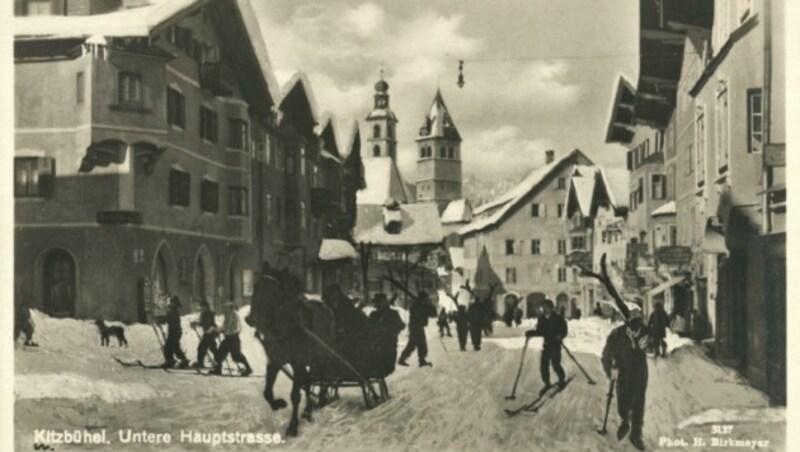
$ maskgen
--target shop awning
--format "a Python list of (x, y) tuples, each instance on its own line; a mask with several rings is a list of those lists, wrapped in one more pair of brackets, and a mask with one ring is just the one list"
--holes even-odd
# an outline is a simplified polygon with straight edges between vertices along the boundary
[(679, 277), (673, 277), (668, 280), (649, 290), (646, 293), (648, 297), (652, 297), (657, 295), (671, 288), (677, 284), (685, 280), (684, 276)]
[(331, 261), (343, 259), (350, 259), (358, 257), (358, 255), (353, 247), (349, 242), (339, 239), (323, 239), (322, 243), (321, 243), (318, 255), (319, 259), (323, 261)]
[(720, 228), (711, 225), (707, 225), (704, 236), (703, 243), (703, 251), (707, 253), (716, 254), (727, 254), (728, 252), (724, 235)]

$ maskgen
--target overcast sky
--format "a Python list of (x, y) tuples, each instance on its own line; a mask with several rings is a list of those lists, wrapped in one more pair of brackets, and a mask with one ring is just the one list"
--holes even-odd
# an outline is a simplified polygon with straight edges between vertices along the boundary
[[(398, 118), (399, 163), (406, 179), (414, 181), (415, 137), (439, 85), (462, 138), (463, 171), (490, 180), (542, 164), (545, 149), (555, 149), (558, 156), (578, 147), (598, 163), (611, 167), (624, 166), (624, 148), (604, 143), (611, 98), (619, 73), (635, 81), (638, 64), (638, 2), (613, 0), (407, 0), (400, 1), (326, 0), (259, 0), (254, 2), (277, 78), (282, 84), (298, 69), (308, 74), (321, 111), (330, 111), (339, 118), (363, 119), (372, 107), (373, 86), (383, 65), (390, 86), (391, 106)], [(461, 90), (456, 84), (459, 60), (463, 58), (466, 84)]]

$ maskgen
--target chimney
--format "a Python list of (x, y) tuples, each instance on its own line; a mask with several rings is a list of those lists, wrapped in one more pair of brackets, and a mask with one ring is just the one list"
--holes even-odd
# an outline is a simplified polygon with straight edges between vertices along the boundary
[(546, 164), (549, 164), (553, 162), (555, 157), (555, 151), (553, 150), (548, 150), (545, 152), (546, 156)]

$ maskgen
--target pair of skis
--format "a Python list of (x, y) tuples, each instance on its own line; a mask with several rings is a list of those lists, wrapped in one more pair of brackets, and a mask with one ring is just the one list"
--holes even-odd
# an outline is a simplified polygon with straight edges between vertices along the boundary
[(228, 373), (216, 374), (210, 372), (211, 368), (206, 367), (200, 368), (195, 367), (175, 368), (165, 367), (161, 364), (152, 365), (148, 364), (144, 364), (141, 360), (128, 361), (124, 361), (118, 358), (114, 358), (118, 363), (124, 367), (134, 367), (151, 370), (160, 369), (168, 373), (193, 375), (224, 377), (258, 377), (255, 375), (242, 375), (239, 373), (232, 372)]
[(504, 409), (505, 413), (510, 417), (513, 417), (523, 412), (536, 413), (549, 401), (551, 400), (565, 389), (574, 378), (574, 375), (570, 375), (563, 386), (555, 385), (544, 389), (537, 398), (532, 401), (521, 406), (515, 409)]

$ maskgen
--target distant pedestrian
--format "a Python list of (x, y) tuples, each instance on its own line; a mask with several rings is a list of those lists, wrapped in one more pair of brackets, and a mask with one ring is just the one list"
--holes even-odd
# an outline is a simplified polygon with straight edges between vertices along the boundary
[(182, 349), (180, 343), (182, 336), (182, 330), (180, 312), (181, 303), (180, 299), (176, 294), (168, 298), (166, 319), (168, 331), (163, 350), (165, 361), (162, 367), (169, 368), (175, 367), (176, 363), (175, 358), (178, 357), (177, 367), (182, 368), (188, 367), (189, 362)]
[(522, 324), (523, 316), (523, 310), (518, 307), (517, 307), (514, 312), (514, 322), (516, 326), (520, 326)]
[(461, 352), (466, 350), (467, 339), (469, 332), (469, 325), (467, 309), (463, 304), (459, 304), (456, 313), (456, 318), (455, 322), (459, 345)]
[(409, 310), (409, 336), (407, 345), (401, 353), (398, 364), (404, 366), (408, 366), (406, 361), (415, 350), (417, 351), (419, 364), (420, 367), (433, 365), (426, 360), (428, 350), (425, 332), (425, 328), (428, 324), (428, 319), (437, 316), (435, 308), (432, 304), (428, 294), (424, 291), (420, 291), (417, 296), (413, 298), (411, 306)]
[(221, 375), (221, 365), (227, 358), (229, 353), (234, 361), (244, 365), (244, 369), (241, 372), (241, 376), (246, 376), (251, 374), (252, 370), (246, 358), (241, 351), (241, 344), (239, 335), (241, 331), (241, 321), (236, 310), (236, 305), (234, 301), (229, 301), (225, 303), (224, 316), (222, 331), (224, 337), (215, 356), (215, 366), (211, 373), (217, 375)]
[(35, 328), (35, 324), (30, 313), (30, 307), (23, 303), (16, 308), (14, 326), (15, 330), (14, 335), (14, 341), (18, 340), (19, 336), (24, 332), (26, 339), (23, 345), (35, 347), (39, 345), (33, 341), (33, 336)]
[(468, 307), (467, 312), (469, 323), (469, 330), (471, 342), (474, 350), (477, 351), (481, 350), (481, 346), (484, 324), (485, 326), (484, 314), (482, 304), (477, 299)]
[(630, 442), (639, 450), (644, 450), (642, 434), (645, 404), (645, 399), (648, 377), (647, 361), (645, 352), (650, 344), (649, 333), (643, 322), (641, 310), (633, 307), (630, 312), (630, 320), (625, 324), (614, 329), (609, 335), (602, 353), (601, 361), (605, 372), (609, 379), (616, 379), (617, 401), (617, 407), (621, 422), (617, 432), (617, 438), (621, 441), (630, 431)]
[(649, 330), (654, 343), (656, 357), (661, 356), (666, 356), (667, 345), (665, 340), (667, 327), (669, 322), (668, 318), (662, 302), (656, 302), (654, 305), (654, 310), (651, 314), (648, 323)]
[(444, 308), (441, 308), (438, 318), (437, 324), (439, 328), (440, 337), (444, 337), (446, 331), (447, 337), (452, 337), (449, 325), (449, 320), (448, 315)]
[(207, 301), (203, 300), (200, 302), (201, 310), (198, 322), (193, 322), (191, 327), (195, 328), (200, 327), (203, 333), (197, 349), (197, 356), (193, 366), (198, 368), (205, 367), (205, 361), (206, 355), (210, 352), (212, 357), (217, 353), (217, 339), (219, 334), (216, 323), (215, 314), (211, 309)]
[(561, 353), (562, 341), (567, 335), (567, 324), (565, 319), (560, 315), (554, 313), (553, 310), (554, 305), (552, 300), (546, 299), (542, 304), (542, 315), (538, 318), (536, 328), (526, 331), (526, 338), (539, 337), (544, 338), (540, 364), (540, 371), (544, 386), (540, 393), (543, 393), (552, 386), (550, 379), (550, 366), (552, 366), (559, 379), (559, 389), (563, 389), (566, 384), (566, 378), (565, 373), (561, 365)]

